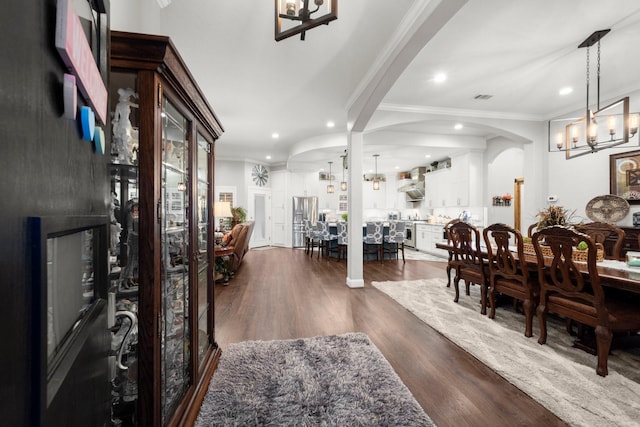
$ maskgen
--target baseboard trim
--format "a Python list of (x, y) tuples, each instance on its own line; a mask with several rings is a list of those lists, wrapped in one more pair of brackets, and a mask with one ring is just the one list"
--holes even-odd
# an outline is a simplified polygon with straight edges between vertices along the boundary
[(363, 288), (364, 286), (364, 280), (362, 279), (351, 279), (347, 277), (346, 283), (348, 287), (353, 288)]

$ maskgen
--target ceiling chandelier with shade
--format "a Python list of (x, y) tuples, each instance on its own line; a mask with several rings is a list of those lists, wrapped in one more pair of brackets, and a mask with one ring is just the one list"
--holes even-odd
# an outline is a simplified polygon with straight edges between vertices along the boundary
[[(577, 157), (627, 143), (638, 133), (639, 114), (629, 112), (629, 97), (624, 97), (602, 108), (600, 106), (600, 41), (611, 29), (597, 31), (592, 34), (580, 44), (577, 48), (586, 48), (586, 107), (585, 116), (578, 118), (558, 119), (549, 121), (549, 151), (565, 152), (567, 160)], [(590, 48), (597, 43), (596, 76), (596, 106), (594, 111), (589, 103), (591, 73), (590, 54)]]
[(295, 35), (300, 34), (300, 39), (304, 41), (305, 37), (306, 31), (321, 25), (327, 25), (332, 21), (337, 19), (337, 0), (275, 0), (275, 40), (279, 41)]
[(334, 193), (334, 186), (332, 183), (332, 163), (334, 162), (329, 161), (329, 185), (327, 185), (327, 193), (332, 194), (330, 193)]
[(375, 164), (375, 173), (373, 181), (373, 190), (379, 190), (380, 188), (380, 181), (377, 170), (377, 162), (379, 155), (380, 154), (374, 154)]

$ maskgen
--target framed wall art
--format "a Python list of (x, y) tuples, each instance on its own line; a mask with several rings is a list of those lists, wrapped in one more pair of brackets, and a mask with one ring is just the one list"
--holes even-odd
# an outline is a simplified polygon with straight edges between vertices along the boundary
[(640, 150), (615, 154), (610, 155), (610, 193), (621, 197), (631, 204), (640, 204)]

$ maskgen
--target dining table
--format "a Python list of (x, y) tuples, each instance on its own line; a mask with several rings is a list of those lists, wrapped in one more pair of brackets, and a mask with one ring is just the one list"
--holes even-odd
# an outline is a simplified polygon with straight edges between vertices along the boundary
[[(601, 284), (606, 294), (608, 288), (620, 290), (624, 292), (629, 292), (636, 295), (640, 294), (640, 267), (629, 266), (625, 261), (617, 260), (604, 259), (596, 263), (596, 267), (601, 280)], [(594, 336), (589, 335), (577, 336), (573, 346), (594, 355), (598, 352)], [(616, 347), (637, 347), (640, 343), (640, 334), (633, 334), (631, 335), (617, 338)], [(535, 253), (525, 252), (524, 255), (527, 266), (531, 271), (537, 271), (538, 263), (537, 257)], [(455, 248), (450, 243), (436, 243), (436, 248), (447, 250), (450, 255)], [(584, 274), (588, 274), (587, 262), (573, 261), (577, 268)], [(486, 245), (482, 244), (480, 248), (480, 258), (487, 261), (488, 257)], [(517, 258), (517, 247), (510, 248)], [(544, 257), (545, 261), (551, 263), (552, 257)]]
[[(631, 267), (624, 261), (605, 259), (596, 263), (602, 286), (619, 289), (638, 294), (640, 294), (640, 267)], [(530, 269), (536, 269), (538, 262), (536, 255), (532, 253), (525, 252), (525, 260)], [(455, 248), (450, 243), (436, 243), (436, 248), (447, 250), (450, 254)], [(588, 273), (586, 262), (575, 261), (575, 265), (584, 273)], [(484, 259), (488, 258), (487, 247), (481, 244), (480, 257)], [(511, 251), (517, 252), (514, 246)], [(550, 262), (552, 258), (545, 258)]]

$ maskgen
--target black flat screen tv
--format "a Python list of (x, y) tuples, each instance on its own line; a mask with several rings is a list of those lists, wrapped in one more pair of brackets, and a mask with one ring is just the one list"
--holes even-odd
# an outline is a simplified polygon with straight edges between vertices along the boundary
[(53, 399), (59, 387), (65, 380), (87, 337), (88, 325), (106, 303), (108, 286), (108, 216), (68, 216), (64, 217), (28, 217), (28, 227), (31, 252), (33, 304), (32, 319), (34, 362), (32, 366), (34, 383), (34, 397), (43, 411)]

